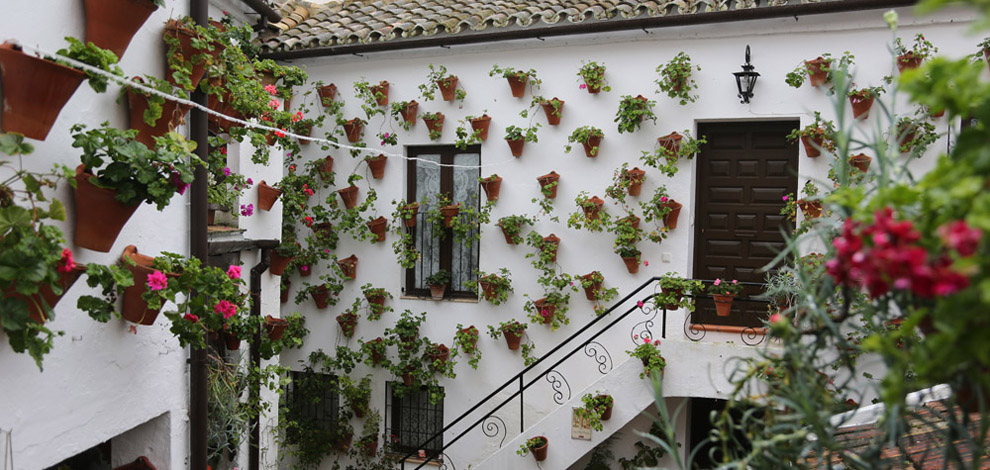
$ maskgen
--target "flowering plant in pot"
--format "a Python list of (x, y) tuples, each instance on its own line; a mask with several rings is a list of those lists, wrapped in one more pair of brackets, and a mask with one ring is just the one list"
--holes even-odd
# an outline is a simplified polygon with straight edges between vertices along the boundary
[(728, 316), (731, 312), (731, 307), (734, 297), (738, 295), (742, 290), (742, 286), (738, 284), (737, 280), (728, 281), (717, 278), (708, 290), (712, 295), (716, 304), (717, 312), (717, 316)]
[(804, 214), (805, 219), (812, 219), (820, 217), (822, 214), (822, 201), (818, 198), (819, 190), (817, 186), (810, 180), (808, 180), (803, 187), (802, 190), (803, 197), (795, 202)]
[(587, 300), (597, 302), (608, 302), (618, 296), (618, 288), (603, 288), (604, 277), (598, 270), (593, 272), (580, 276), (580, 286), (584, 289)]
[(379, 411), (376, 409), (369, 413), (362, 427), (362, 433), (356, 446), (357, 450), (363, 458), (373, 458), (377, 455), (378, 449), (378, 435), (381, 422), (381, 416)]
[(424, 354), (424, 361), (432, 372), (438, 374), (452, 378), (454, 378), (455, 374), (453, 368), (456, 362), (452, 358), (451, 350), (446, 345), (434, 343), (427, 339)]
[(524, 96), (527, 83), (533, 88), (539, 88), (542, 82), (537, 76), (536, 71), (532, 68), (525, 71), (509, 67), (499, 67), (496, 63), (488, 75), (492, 77), (499, 75), (508, 80), (512, 93), (513, 97), (520, 97)]
[(361, 353), (364, 359), (364, 363), (370, 367), (388, 367), (387, 348), (387, 344), (384, 338), (380, 337), (369, 341), (359, 340), (360, 348)]
[[(150, 310), (161, 309), (167, 300), (178, 307), (174, 310), (165, 311), (164, 315), (172, 321), (171, 331), (178, 339), (181, 346), (192, 345), (205, 348), (206, 332), (220, 332), (226, 323), (240, 312), (245, 313), (250, 303), (241, 274), (241, 266), (231, 266), (226, 270), (211, 266), (203, 266), (199, 259), (166, 252), (153, 260), (153, 271), (146, 279), (147, 290), (141, 295)], [(175, 300), (180, 293), (184, 296), (182, 301)], [(168, 277), (163, 273), (173, 273)]]
[(919, 33), (915, 36), (913, 45), (910, 49), (905, 46), (900, 37), (895, 38), (893, 49), (896, 56), (896, 64), (900, 72), (909, 69), (917, 68), (923, 61), (938, 52), (938, 48), (926, 39), (923, 34)]
[(895, 143), (901, 153), (910, 154), (917, 158), (922, 157), (928, 146), (936, 141), (938, 136), (935, 130), (935, 126), (926, 117), (916, 118), (904, 116), (898, 119), (894, 127), (893, 137)]
[(697, 85), (691, 76), (694, 70), (701, 70), (701, 66), (693, 66), (689, 55), (684, 52), (680, 52), (669, 62), (661, 65), (656, 68), (656, 72), (660, 75), (660, 79), (655, 81), (659, 88), (658, 93), (663, 92), (667, 94), (670, 98), (678, 99), (682, 106), (697, 100), (698, 95), (691, 95), (691, 91), (697, 89)]
[(479, 336), (479, 330), (473, 325), (466, 328), (461, 324), (457, 324), (454, 341), (455, 346), (454, 353), (463, 353), (470, 357), (468, 363), (474, 369), (478, 369), (478, 364), (481, 358), (481, 352), (477, 345), (477, 341)]
[(583, 89), (587, 89), (588, 93), (592, 94), (596, 94), (602, 91), (608, 92), (611, 91), (611, 87), (607, 85), (607, 80), (605, 79), (606, 67), (604, 64), (600, 64), (594, 61), (582, 61), (582, 65), (576, 74), (585, 82), (578, 87)]
[(557, 274), (548, 270), (536, 281), (544, 288), (544, 297), (537, 299), (529, 299), (523, 306), (531, 323), (550, 325), (552, 332), (569, 323), (569, 318), (565, 315), (569, 309), (570, 292), (566, 292), (568, 288), (577, 291), (571, 275), (565, 273)]
[(516, 451), (519, 456), (524, 456), (532, 452), (534, 459), (538, 462), (546, 460), (548, 445), (548, 439), (543, 436), (537, 436), (532, 438), (527, 439), (526, 442), (520, 445), (520, 449)]
[(575, 204), (580, 210), (570, 214), (567, 222), (567, 226), (579, 230), (583, 228), (593, 232), (601, 232), (610, 224), (611, 218), (608, 212), (603, 209), (604, 200), (596, 196), (589, 196), (588, 191), (581, 191), (575, 199)]
[(392, 103), (390, 113), (394, 121), (400, 125), (405, 131), (409, 131), (414, 126), (416, 122), (418, 107), (418, 102), (414, 100), (409, 101), (400, 101)]
[(616, 122), (619, 133), (630, 133), (634, 132), (640, 128), (644, 119), (649, 119), (656, 123), (656, 116), (653, 111), (656, 102), (648, 99), (640, 95), (634, 97), (630, 95), (624, 95), (621, 100), (619, 106), (614, 122)]
[(425, 311), (419, 314), (415, 314), (407, 309), (400, 314), (400, 318), (396, 322), (393, 327), (385, 329), (385, 336), (388, 344), (398, 346), (400, 350), (410, 347), (414, 347), (413, 343), (418, 339), (420, 326), (425, 320)]
[(865, 119), (869, 116), (869, 112), (876, 98), (886, 91), (883, 86), (878, 86), (874, 87), (867, 87), (855, 89), (849, 89), (848, 96), (853, 113), (854, 119)]
[(353, 379), (346, 374), (341, 374), (337, 376), (340, 393), (347, 405), (354, 413), (356, 417), (363, 418), (369, 411), (370, 398), (373, 391), (372, 382), (372, 375), (368, 374), (359, 381)]
[(367, 283), (361, 287), (362, 292), (368, 302), (368, 319), (374, 321), (380, 319), (382, 313), (394, 311), (391, 307), (385, 306), (385, 301), (392, 299), (392, 294), (384, 288), (379, 288), (373, 287), (371, 283)]
[(222, 49), (226, 47), (218, 29), (213, 27), (206, 27), (199, 25), (190, 17), (185, 17), (178, 19), (168, 19), (163, 35), (163, 39), (167, 46), (166, 59), (168, 70), (165, 80), (188, 91), (193, 91), (199, 84), (207, 69), (217, 63)]
[(506, 134), (504, 138), (507, 142), (513, 156), (518, 157), (522, 156), (523, 147), (526, 142), (538, 142), (537, 130), (542, 126), (537, 122), (532, 125), (524, 128), (513, 125), (506, 126)]
[(660, 339), (652, 340), (644, 335), (641, 339), (638, 335), (634, 335), (634, 341), (642, 341), (632, 350), (625, 351), (632, 357), (640, 359), (643, 363), (644, 369), (640, 374), (641, 379), (649, 376), (651, 371), (655, 370), (659, 370), (662, 377), (666, 362), (660, 352)]
[(298, 290), (294, 300), (296, 304), (300, 304), (312, 297), (318, 308), (325, 308), (329, 306), (335, 306), (340, 300), (339, 295), (343, 289), (343, 285), (340, 280), (334, 274), (323, 274), (319, 276), (320, 281), (316, 283), (312, 284), (308, 282), (303, 283), (303, 287)]
[(675, 310), (679, 308), (684, 308), (690, 311), (694, 311), (694, 300), (687, 295), (698, 295), (704, 291), (704, 286), (701, 281), (683, 278), (672, 272), (668, 272), (661, 277), (659, 281), (661, 288), (661, 293), (656, 296), (656, 303), (664, 305), (667, 310)]
[(405, 227), (414, 227), (416, 224), (416, 217), (419, 211), (420, 205), (417, 201), (407, 202), (403, 199), (397, 201), (393, 199), (392, 204), (396, 206), (396, 208), (392, 214), (392, 218), (398, 224), (401, 220), (401, 225)]
[(505, 337), (507, 345), (510, 350), (515, 350), (519, 349), (521, 338), (528, 326), (526, 323), (514, 319), (506, 322), (501, 322), (498, 326), (488, 325), (488, 333), (491, 338), (497, 339), (501, 336)]
[(451, 101), (455, 100), (459, 101), (462, 107), (466, 96), (466, 92), (462, 86), (458, 87), (459, 82), (458, 78), (454, 75), (449, 74), (445, 66), (441, 65), (434, 67), (434, 64), (428, 64), (429, 72), (424, 83), (417, 86), (418, 87), (424, 100), (431, 101), (435, 99), (435, 91), (439, 90), (444, 101)]
[(565, 153), (569, 153), (574, 143), (581, 143), (584, 147), (586, 156), (590, 158), (598, 156), (599, 146), (604, 134), (602, 130), (593, 126), (583, 126), (574, 130), (568, 138), (568, 143), (565, 147)]
[(443, 300), (446, 288), (450, 281), (450, 272), (444, 269), (441, 269), (424, 279), (424, 283), (428, 285), (431, 292), (431, 296), (433, 300)]
[(478, 180), (484, 191), (488, 202), (496, 202), (500, 194), (501, 183), (503, 178), (495, 174), (485, 177), (479, 177)]
[(534, 218), (521, 215), (511, 215), (500, 218), (497, 224), (502, 231), (507, 244), (520, 244), (523, 240), (521, 235), (523, 226), (529, 225), (533, 225), (535, 222)]
[(500, 268), (498, 274), (475, 270), (475, 275), (477, 279), (464, 282), (465, 287), (469, 289), (474, 290), (481, 288), (481, 293), (486, 300), (494, 305), (499, 305), (507, 301), (508, 294), (513, 291), (511, 281), (510, 272), (505, 268)]
[(692, 159), (700, 150), (702, 145), (707, 143), (705, 136), (694, 138), (689, 130), (684, 130), (682, 134), (675, 131), (657, 139), (657, 144), (653, 151), (642, 151), (641, 159), (645, 164), (656, 168), (669, 177), (677, 173), (677, 162), (682, 158)]
[(582, 396), (583, 407), (576, 409), (576, 413), (581, 420), (586, 420), (592, 429), (601, 432), (603, 429), (602, 421), (606, 421), (610, 419), (614, 404), (614, 400), (611, 395), (603, 394), (596, 390), (594, 394), (589, 393)]
[[(361, 109), (365, 112), (367, 120), (371, 120), (375, 115), (385, 115), (386, 110), (381, 107), (387, 105), (387, 92), (382, 93), (384, 89), (379, 85), (372, 85), (362, 77), (362, 79), (357, 81), (353, 84), (355, 95), (361, 102)], [(388, 82), (382, 82), (387, 88)]]
[(833, 58), (831, 54), (825, 53), (815, 59), (802, 61), (795, 69), (786, 74), (785, 81), (789, 86), (796, 88), (800, 88), (807, 77), (813, 87), (817, 87), (833, 81), (833, 71), (846, 70), (854, 63), (854, 56), (848, 52), (844, 52), (842, 56), (838, 59)]
[(427, 112), (420, 115), (428, 129), (430, 141), (437, 141), (442, 137), (443, 125), (445, 117), (442, 113), (439, 112), (435, 113)]
[(790, 132), (787, 137), (788, 141), (794, 141), (800, 138), (804, 146), (807, 156), (813, 158), (819, 156), (822, 149), (830, 152), (834, 151), (835, 145), (833, 136), (836, 132), (835, 124), (831, 121), (822, 119), (821, 113), (816, 111), (814, 115), (815, 118), (813, 122), (802, 129), (795, 129)]
[(643, 238), (643, 231), (631, 220), (624, 218), (618, 220), (608, 228), (615, 236), (615, 240), (613, 244), (613, 249), (623, 260), (630, 274), (634, 274), (638, 272), (640, 261), (640, 250), (635, 246)]

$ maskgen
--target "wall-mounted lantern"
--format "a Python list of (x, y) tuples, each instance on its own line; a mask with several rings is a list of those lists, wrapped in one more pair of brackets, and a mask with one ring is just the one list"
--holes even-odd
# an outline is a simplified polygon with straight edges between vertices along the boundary
[(741, 98), (741, 103), (749, 103), (749, 99), (754, 96), (753, 91), (756, 82), (760, 74), (754, 71), (755, 67), (750, 64), (750, 46), (747, 44), (745, 54), (745, 63), (743, 66), (743, 71), (732, 73), (735, 77), (739, 93), (737, 97)]

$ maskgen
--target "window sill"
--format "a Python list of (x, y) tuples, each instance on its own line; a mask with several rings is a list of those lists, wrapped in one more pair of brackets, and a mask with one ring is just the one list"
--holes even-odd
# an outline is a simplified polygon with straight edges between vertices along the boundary
[(692, 323), (689, 328), (694, 332), (700, 332), (702, 331), (724, 333), (743, 334), (766, 335), (768, 330), (766, 327), (753, 327), (731, 326), (715, 324), (697, 323)]
[(424, 296), (406, 295), (404, 294), (400, 296), (400, 300), (420, 300), (442, 302), (467, 303), (471, 303), (475, 304), (479, 303), (479, 299), (457, 298), (446, 298), (442, 300), (434, 300), (428, 296)]
[[(420, 465), (426, 460), (415, 457), (411, 457), (405, 461), (405, 464)], [(443, 465), (443, 461), (438, 459), (433, 459), (426, 463), (425, 466), (440, 467)], [(405, 456), (405, 454), (393, 453), (389, 453), (389, 456), (396, 459), (400, 459)]]

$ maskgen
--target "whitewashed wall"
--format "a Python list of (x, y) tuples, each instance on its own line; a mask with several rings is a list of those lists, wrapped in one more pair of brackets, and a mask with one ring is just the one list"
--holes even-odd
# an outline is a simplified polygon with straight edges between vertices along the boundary
[[(856, 56), (856, 85), (880, 85), (881, 76), (896, 72), (888, 48), (893, 36), (881, 19), (882, 10), (673, 28), (611, 34), (525, 40), (476, 45), (308, 59), (288, 62), (305, 67), (313, 80), (336, 83), (346, 102), (344, 118), (364, 117), (351, 84), (360, 79), (391, 82), (390, 102), (417, 99), (420, 112), (442, 112), (447, 115), (441, 143), (452, 144), (458, 119), (485, 111), (493, 117), (488, 140), (482, 146), (482, 176), (498, 173), (505, 179), (493, 219), (512, 214), (535, 214), (538, 208), (529, 201), (540, 194), (535, 178), (554, 169), (562, 175), (554, 212), (564, 221), (576, 209), (573, 200), (582, 189), (603, 197), (613, 171), (624, 162), (644, 167), (638, 160), (641, 151), (654, 148), (655, 139), (672, 131), (695, 130), (697, 122), (800, 119), (802, 128), (813, 120), (812, 112), (819, 109), (826, 119), (837, 119), (828, 95), (808, 84), (797, 90), (784, 84), (784, 75), (802, 61), (830, 51), (836, 57), (849, 50)], [(292, 364), (319, 348), (330, 352), (337, 343), (357, 348), (357, 338), (374, 339), (397, 318), (397, 312), (373, 324), (362, 318), (353, 339), (344, 344), (333, 317), (348, 307), (366, 281), (388, 289), (397, 297), (390, 304), (397, 311), (429, 312), (421, 334), (449, 344), (457, 323), (480, 327), (523, 316), (524, 294), (541, 297), (536, 272), (524, 257), (530, 248), (506, 245), (497, 226), (484, 226), (479, 268), (489, 272), (508, 267), (516, 290), (505, 305), (494, 307), (487, 303), (443, 302), (398, 298), (404, 279), (389, 243), (373, 245), (342, 238), (337, 255), (359, 254), (358, 279), (345, 284), (338, 307), (318, 311), (311, 301), (283, 306), (283, 311), (304, 311), (311, 334), (303, 350), (283, 354), (283, 363)], [(676, 177), (668, 178), (649, 169), (642, 196), (646, 198), (658, 184), (666, 185), (671, 196), (685, 204), (678, 228), (659, 246), (642, 241), (643, 259), (651, 263), (636, 275), (628, 274), (620, 258), (612, 252), (612, 234), (593, 234), (543, 220), (533, 228), (544, 235), (553, 232), (562, 238), (557, 262), (568, 273), (581, 274), (600, 269), (608, 284), (625, 294), (652, 276), (672, 271), (691, 276), (696, 162), (684, 160)], [(493, 64), (537, 71), (544, 84), (539, 94), (566, 100), (560, 126), (548, 126), (541, 110), (534, 121), (543, 124), (537, 144), (527, 143), (522, 159), (513, 158), (502, 138), (506, 125), (526, 126), (527, 120), (518, 116), (532, 95), (514, 99), (504, 78), (488, 76)], [(446, 380), (445, 420), (453, 419), (523, 367), (518, 355), (507, 350), (502, 339), (493, 340), (483, 335), (479, 344), (485, 355), (477, 372), (459, 363), (457, 380)], [(972, 52), (978, 39), (965, 36), (969, 13), (948, 10), (930, 18), (914, 19), (908, 9), (902, 9), (900, 35), (908, 40), (920, 31), (946, 54), (956, 58)], [(694, 76), (700, 87), (698, 102), (684, 106), (657, 92), (655, 68), (683, 50), (703, 69)], [(431, 64), (441, 64), (458, 77), (468, 95), (462, 109), (454, 102), (424, 101), (417, 90)], [(646, 122), (636, 134), (618, 134), (613, 121), (621, 95), (641, 94), (657, 101), (657, 124)], [(570, 325), (552, 333), (545, 326), (530, 325), (529, 333), (540, 356), (594, 317), (590, 305), (580, 292), (571, 297)], [(377, 215), (391, 214), (389, 201), (406, 197), (405, 162), (391, 157), (383, 180), (360, 181), (362, 199), (370, 186), (378, 192)], [(569, 155), (562, 151), (572, 129), (591, 124), (606, 131), (598, 158), (586, 158), (578, 145)], [(604, 62), (612, 92), (592, 96), (580, 88), (576, 73), (583, 59)], [(752, 63), (761, 74), (752, 103), (740, 105), (732, 73), (741, 69), (746, 44), (752, 47)], [(493, 445), (478, 432), (448, 451), (459, 467), (479, 460)], [(802, 147), (799, 159), (800, 187), (808, 177), (827, 184), (829, 158), (808, 159)], [(399, 145), (385, 150), (402, 154), (405, 146), (431, 144), (421, 119), (409, 133), (399, 130)], [(365, 175), (365, 167), (343, 150), (331, 150), (340, 185), (352, 170)], [(360, 366), (353, 375), (373, 373), (378, 388), (372, 398), (373, 408), (384, 409), (384, 382), (395, 378), (379, 370), (369, 371)], [(532, 421), (553, 404), (546, 389), (527, 393), (527, 409), (535, 407)], [(667, 327), (667, 339), (682, 340), (683, 311), (673, 313)], [(944, 137), (930, 147), (927, 159), (911, 162), (919, 172), (931, 167), (931, 158), (948, 144)], [(696, 396), (725, 396), (726, 391), (711, 389), (713, 381), (698, 378)], [(364, 140), (371, 148), (381, 147), (375, 136), (382, 118), (377, 116), (366, 128)], [(850, 123), (851, 115), (844, 122), (862, 132), (889, 127), (887, 122)], [(518, 404), (512, 404), (503, 417), (513, 428), (518, 421)], [(306, 159), (322, 158), (326, 153), (312, 145), (302, 151)], [(709, 335), (704, 341), (739, 341), (738, 336)], [(574, 365), (574, 374), (591, 374), (591, 365)], [(609, 350), (621, 362), (626, 344)], [(946, 133), (949, 125), (944, 118), (935, 121), (939, 132)], [(691, 361), (691, 357), (668, 357), (668, 361)], [(618, 206), (605, 205), (615, 215)], [(292, 295), (301, 283), (294, 279)], [(637, 439), (627, 432), (624, 441)], [(896, 110), (908, 110), (902, 101)], [(614, 334), (627, 335), (628, 327)], [(629, 449), (628, 441), (616, 449)]]
[[(113, 465), (132, 461), (137, 455), (148, 455), (160, 470), (188, 468), (188, 353), (169, 332), (167, 320), (162, 315), (153, 326), (138, 326), (135, 333), (123, 319), (99, 324), (74, 307), (79, 296), (89, 293), (82, 277), (56, 306), (56, 319), (47, 326), (66, 333), (55, 340), (54, 350), (44, 358), (44, 372), (38, 370), (30, 356), (12, 352), (4, 335), (0, 332), (0, 429), (11, 432), (15, 468), (27, 470), (44, 468), (123, 433), (114, 443)], [(70, 187), (64, 183), (52, 194), (66, 203), (70, 218), (62, 227), (77, 262), (116, 263), (126, 245), (135, 244), (141, 253), (153, 255), (166, 251), (189, 255), (189, 193), (176, 197), (161, 213), (147, 203), (139, 208), (124, 228), (110, 252), (100, 253), (73, 246), (74, 203)], [(111, 84), (108, 93), (96, 94), (84, 83), (64, 108), (45, 142), (29, 140), (35, 147), (34, 154), (21, 158), (25, 170), (48, 171), (54, 163), (76, 167), (81, 153), (71, 147), (70, 126), (81, 122), (92, 128), (105, 121), (118, 128), (127, 128), (126, 102), (116, 103), (119, 86)], [(79, 1), (44, 0), (35, 2), (10, 2), (0, 23), (0, 37), (53, 51), (65, 46), (64, 36), (84, 36), (83, 2)], [(120, 64), (127, 75), (151, 74), (163, 78), (165, 70), (162, 28), (166, 19), (187, 14), (188, 0), (168, 0), (166, 7), (157, 10), (134, 37)], [(279, 180), (282, 157), (273, 151), (272, 167), (247, 167), (244, 173), (254, 179)], [(246, 237), (261, 238), (278, 236), (262, 224), (247, 225)], [(211, 16), (219, 17), (221, 7), (240, 17), (239, 7), (229, 2), (211, 10)], [(280, 206), (272, 214), (254, 219), (271, 218), (267, 225), (279, 225)], [(264, 303), (268, 313), (277, 312), (277, 298)], [(268, 280), (265, 290), (277, 297), (277, 283)], [(245, 271), (256, 262), (251, 255), (244, 257)], [(185, 126), (179, 132), (189, 135)], [(251, 192), (245, 198), (256, 198)]]

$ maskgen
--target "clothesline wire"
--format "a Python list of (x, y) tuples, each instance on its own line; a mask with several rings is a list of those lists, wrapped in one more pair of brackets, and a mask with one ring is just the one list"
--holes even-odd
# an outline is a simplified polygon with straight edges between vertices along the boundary
[(43, 57), (56, 57), (74, 67), (106, 78), (118, 83), (123, 86), (139, 90), (147, 94), (155, 95), (180, 104), (199, 109), (211, 115), (236, 123), (245, 127), (271, 132), (278, 132), (285, 136), (307, 141), (330, 145), (339, 149), (364, 152), (370, 155), (382, 154), (388, 156), (410, 161), (417, 161), (442, 167), (474, 169), (504, 165), (510, 159), (498, 162), (474, 165), (446, 164), (418, 157), (413, 157), (391, 152), (381, 148), (373, 147), (360, 147), (348, 145), (322, 138), (300, 135), (280, 129), (247, 121), (215, 111), (188, 99), (169, 94), (130, 79), (107, 72), (101, 69), (60, 54), (54, 53), (39, 47), (26, 45), (15, 39), (6, 39), (21, 48), (35, 53)]

